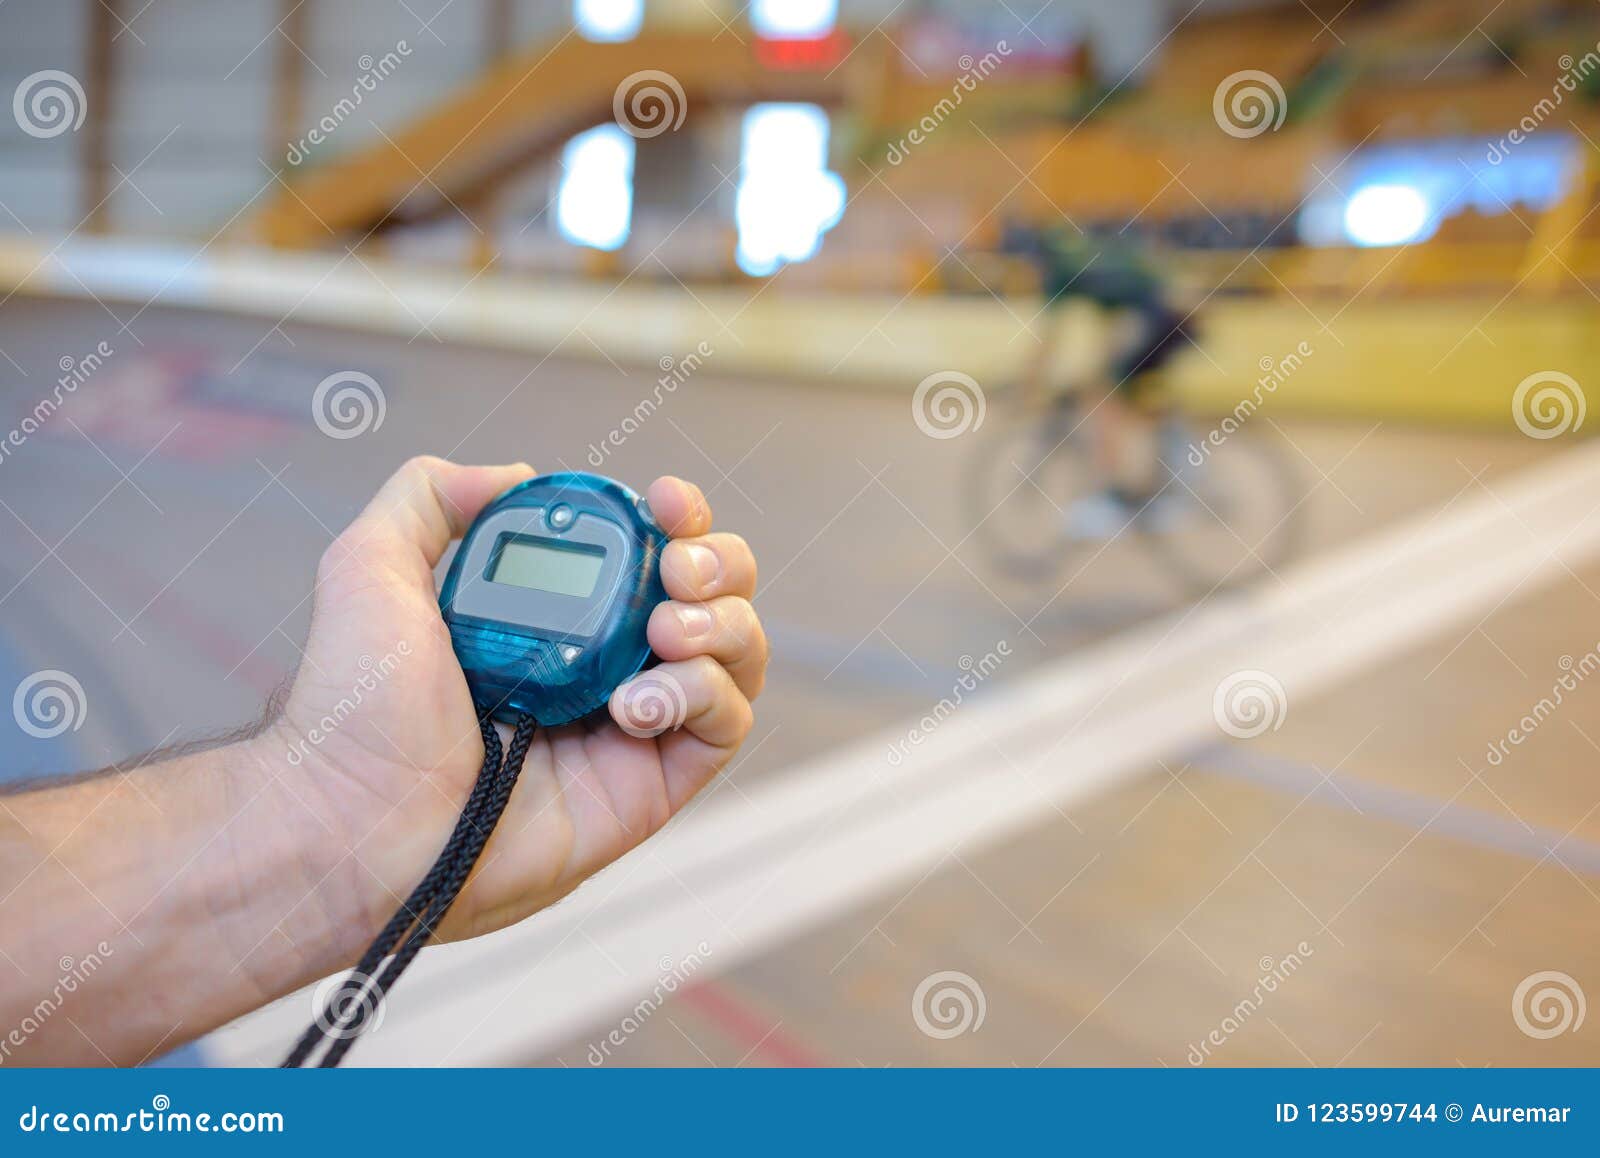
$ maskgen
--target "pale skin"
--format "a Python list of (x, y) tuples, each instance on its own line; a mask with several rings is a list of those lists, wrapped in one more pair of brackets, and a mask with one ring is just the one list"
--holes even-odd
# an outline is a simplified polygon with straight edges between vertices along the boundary
[[(282, 710), (254, 737), (0, 800), (0, 1064), (138, 1064), (355, 961), (439, 853), (480, 770), (484, 752), (472, 701), (437, 608), (433, 567), (486, 502), (535, 473), (526, 465), (472, 467), (422, 457), (406, 463), (327, 550), (318, 569), (312, 621), (301, 664)], [(651, 739), (626, 733), (628, 683), (611, 698), (610, 719), (541, 731), (484, 857), (438, 932), (441, 940), (466, 939), (518, 922), (560, 899), (656, 831), (728, 763), (753, 726), (751, 702), (762, 689), (769, 648), (753, 607), (756, 561), (740, 537), (711, 531), (711, 510), (698, 487), (663, 477), (647, 490), (651, 508), (672, 539), (661, 560), (668, 600), (649, 619), (649, 642), (687, 702), (680, 726)], [(366, 675), (374, 685), (353, 711), (314, 745), (306, 739)], [(397, 655), (391, 675), (372, 682), (370, 660)]]
[[(1088, 401), (1088, 427), (1095, 471), (1104, 483), (1124, 485), (1135, 492), (1149, 481), (1149, 456), (1132, 452), (1139, 447), (1133, 445), (1141, 438), (1148, 439), (1150, 426), (1148, 417), (1117, 392), (1115, 382), (1102, 371), (1080, 386)], [(1030, 403), (1040, 405), (1052, 397), (1052, 371), (1060, 342), (1060, 326), (1047, 310), (1037, 335), (1038, 341), (1023, 370), (1023, 385)]]

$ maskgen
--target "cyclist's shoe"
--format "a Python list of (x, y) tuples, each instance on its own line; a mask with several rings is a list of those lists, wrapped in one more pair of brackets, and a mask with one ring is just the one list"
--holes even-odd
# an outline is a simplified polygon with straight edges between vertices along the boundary
[(1170, 532), (1191, 517), (1196, 506), (1186, 492), (1175, 493), (1169, 488), (1136, 505), (1140, 526), (1144, 531), (1157, 534)]
[(1130, 505), (1116, 488), (1107, 488), (1073, 502), (1064, 513), (1065, 533), (1072, 541), (1102, 541), (1111, 539), (1128, 527), (1138, 511), (1138, 505)]

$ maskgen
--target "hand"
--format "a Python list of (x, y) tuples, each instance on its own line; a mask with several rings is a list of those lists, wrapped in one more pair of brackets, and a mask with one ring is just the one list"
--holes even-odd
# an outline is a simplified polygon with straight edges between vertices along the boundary
[[(431, 457), (407, 461), (321, 559), (310, 637), (282, 716), (260, 739), (270, 767), (277, 746), (293, 799), (321, 814), (337, 864), (327, 885), (355, 889), (363, 916), (362, 942), (376, 932), (427, 870), (447, 838), (482, 766), (483, 747), (474, 706), (438, 608), (433, 568), (488, 501), (535, 474), (528, 466), (465, 467)], [(669, 601), (654, 609), (647, 638), (663, 664), (616, 690), (606, 720), (539, 731), (504, 815), (471, 878), (438, 932), (442, 940), (493, 932), (547, 906), (654, 833), (728, 762), (752, 728), (751, 702), (762, 688), (769, 647), (752, 605), (757, 567), (747, 544), (734, 534), (711, 534), (711, 511), (700, 489), (676, 478), (660, 478), (647, 491), (651, 510), (672, 538), (660, 561)], [(679, 725), (651, 739), (636, 734), (649, 723)], [(676, 719), (659, 716), (665, 702)]]

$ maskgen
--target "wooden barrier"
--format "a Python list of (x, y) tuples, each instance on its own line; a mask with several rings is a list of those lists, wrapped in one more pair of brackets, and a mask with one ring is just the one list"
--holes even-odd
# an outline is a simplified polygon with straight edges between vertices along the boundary
[[(484, 275), (320, 254), (291, 255), (254, 250), (197, 250), (77, 239), (52, 250), (30, 239), (0, 241), (0, 291), (205, 309), (413, 336), (422, 322), (438, 337), (592, 359), (603, 349), (614, 360), (649, 365), (707, 343), (715, 373), (800, 378), (820, 385), (910, 393), (930, 371), (958, 369), (992, 387), (1013, 378), (1030, 350), (1037, 299), (785, 293), (782, 283), (697, 287), (693, 296), (674, 286)], [(1193, 407), (1218, 414), (1232, 411), (1266, 373), (1293, 354), (1297, 363), (1270, 392), (1274, 413), (1393, 419), (1511, 428), (1511, 393), (1528, 375), (1554, 370), (1600, 386), (1600, 304), (1584, 295), (1545, 299), (1501, 295), (1393, 299), (1362, 296), (1357, 285), (1338, 299), (1212, 297), (1198, 321), (1204, 351), (1183, 356), (1173, 369), (1176, 386)], [(1065, 317), (1068, 374), (1091, 370), (1104, 345), (1101, 325), (1091, 309), (1071, 309)]]

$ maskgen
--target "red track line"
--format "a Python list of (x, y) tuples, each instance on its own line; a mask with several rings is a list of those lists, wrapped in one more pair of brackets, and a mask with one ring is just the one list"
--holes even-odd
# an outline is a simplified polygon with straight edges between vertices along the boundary
[(781, 1031), (781, 1022), (769, 1023), (766, 1017), (739, 1000), (727, 987), (711, 982), (702, 982), (682, 990), (681, 996), (695, 1011), (714, 1023), (726, 1036), (752, 1053), (758, 1053), (778, 1065), (799, 1068), (818, 1068), (829, 1064), (805, 1044)]

